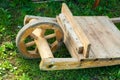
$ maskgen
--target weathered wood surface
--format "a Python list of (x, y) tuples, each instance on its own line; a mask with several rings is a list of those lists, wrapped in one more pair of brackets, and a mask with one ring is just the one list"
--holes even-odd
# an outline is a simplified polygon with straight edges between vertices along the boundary
[(67, 38), (70, 37), (70, 39), (69, 39), (65, 39), (68, 41), (69, 40), (71, 43), (75, 48), (79, 54), (82, 53), (83, 49), (83, 45), (81, 41), (80, 41), (78, 37), (75, 33), (73, 28), (70, 24), (66, 19), (64, 15), (62, 14), (60, 14), (59, 17), (60, 21), (61, 19), (62, 26), (61, 27), (63, 31), (64, 29), (64, 33), (65, 33)]
[[(67, 33), (66, 35), (65, 30), (63, 30), (64, 36), (64, 40), (63, 41), (67, 48), (71, 56), (75, 58), (78, 58), (77, 54), (75, 53), (77, 53), (73, 46), (72, 45), (72, 44), (69, 39), (71, 37), (68, 36), (67, 38)], [(57, 21), (60, 26), (63, 27), (62, 23), (59, 18), (60, 17), (57, 17)]]
[(120, 58), (108, 59), (102, 58), (101, 60), (100, 58), (95, 60), (93, 59), (84, 59), (80, 61), (80, 65), (79, 68), (86, 68), (99, 67), (107, 66), (120, 65)]
[(75, 17), (76, 21), (78, 22), (80, 26), (78, 27), (81, 27), (84, 31), (90, 41), (91, 45), (90, 53), (89, 54), (89, 58), (95, 59), (96, 58), (115, 58), (119, 57), (120, 59), (120, 32), (113, 23), (110, 22), (108, 17), (104, 16), (97, 16), (85, 17), (85, 16), (83, 17), (79, 16), (81, 17), (76, 16), (78, 17)]
[[(65, 20), (64, 15), (60, 14), (57, 18), (57, 21), (61, 27), (64, 33), (64, 40), (63, 40), (70, 53), (72, 57), (78, 57), (76, 58), (80, 57), (76, 55), (83, 53), (82, 52), (83, 50), (83, 46), (81, 42), (78, 38), (78, 37), (75, 33), (73, 29), (69, 23)], [(71, 47), (73, 51), (74, 49), (74, 51), (75, 52), (71, 51)]]
[(49, 58), (45, 59), (42, 59), (41, 63), (40, 64), (40, 69), (43, 70), (57, 70), (70, 69), (76, 69), (80, 64), (79, 60), (75, 58)]
[(87, 68), (98, 67), (107, 66), (116, 65), (120, 64), (120, 59), (119, 58), (113, 59), (100, 59), (96, 60), (90, 59), (86, 59), (79, 61), (78, 59), (74, 58), (49, 58), (45, 59), (42, 59), (41, 64), (40, 62), (40, 66), (39, 64), (41, 70), (58, 70), (73, 69)]
[(84, 32), (81, 28), (82, 27), (78, 27), (80, 26), (75, 20), (71, 12), (65, 3), (64, 4), (63, 2), (62, 7), (61, 13), (64, 14), (64, 15), (70, 24), (73, 28), (80, 41), (82, 42), (84, 49), (83, 48), (83, 53), (84, 57), (88, 57), (89, 53), (90, 45), (90, 43)]

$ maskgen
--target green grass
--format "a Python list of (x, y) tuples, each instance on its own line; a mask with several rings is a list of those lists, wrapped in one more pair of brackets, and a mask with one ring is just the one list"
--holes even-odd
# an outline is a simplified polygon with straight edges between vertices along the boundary
[[(24, 16), (27, 15), (45, 16), (50, 17), (54, 17), (60, 13), (60, 10), (62, 2), (53, 2), (38, 4), (33, 3), (28, 0), (2, 0), (0, 3), (0, 80), (120, 80), (120, 66), (104, 67), (98, 68), (84, 69), (72, 70), (52, 71), (43, 71), (39, 70), (39, 67), (40, 59), (34, 60), (27, 60), (21, 57), (18, 53), (19, 53), (16, 47), (15, 43), (15, 39), (18, 32), (23, 24)], [(96, 8), (94, 9), (92, 8), (93, 2), (95, 0), (65, 0), (65, 1), (73, 13), (74, 15), (81, 16), (95, 16), (93, 15), (99, 16), (103, 15), (111, 17), (119, 17), (120, 15), (120, 4), (119, 0), (101, 0), (101, 1), (100, 5)], [(67, 50), (66, 51), (64, 44), (61, 49), (60, 47), (60, 50), (56, 52), (55, 56), (58, 57), (65, 57), (69, 56)], [(120, 29), (120, 24), (116, 24), (119, 29)]]

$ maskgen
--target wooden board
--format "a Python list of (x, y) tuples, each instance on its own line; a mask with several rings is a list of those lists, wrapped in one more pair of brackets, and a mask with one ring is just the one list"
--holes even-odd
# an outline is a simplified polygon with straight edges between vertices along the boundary
[(82, 54), (83, 52), (83, 54), (85, 58), (88, 57), (89, 53), (90, 45), (90, 43), (84, 32), (81, 28), (82, 27), (78, 27), (80, 26), (75, 20), (71, 12), (65, 3), (62, 4), (62, 8), (61, 12), (66, 18), (72, 27), (73, 27), (74, 31), (78, 37), (79, 39), (82, 43), (84, 48)]
[(62, 27), (61, 25), (61, 27), (64, 32), (64, 34), (67, 36), (65, 37), (69, 37), (71, 38), (65, 40), (69, 40), (71, 43), (75, 48), (75, 51), (76, 49), (79, 54), (82, 53), (83, 49), (83, 45), (81, 41), (80, 41), (78, 37), (75, 33), (73, 28), (70, 24), (66, 19), (64, 15), (63, 14), (59, 14), (59, 16), (58, 16), (61, 22)]
[[(60, 14), (57, 18), (57, 21), (61, 27), (64, 33), (64, 40), (63, 40), (66, 46), (72, 57), (74, 57), (78, 58), (80, 56), (76, 56), (80, 54), (81, 54), (83, 50), (83, 46), (77, 35), (75, 33), (73, 29), (69, 23), (68, 22), (67, 20), (66, 22), (64, 15)], [(75, 51), (74, 52), (72, 51), (71, 50), (71, 49)], [(70, 47), (70, 45), (71, 45), (71, 46)]]
[(120, 32), (116, 27), (109, 19), (108, 17), (104, 16), (93, 16), (87, 17), (83, 16), (82, 18), (82, 16), (78, 17), (79, 16), (75, 17), (76, 21), (77, 22), (78, 22), (80, 26), (78, 27), (82, 28), (90, 41), (91, 45), (90, 53), (89, 54), (89, 58), (93, 59), (100, 58), (117, 58), (119, 57), (120, 59)]
[(41, 59), (43, 60), (39, 63), (41, 64), (39, 65), (41, 70), (58, 70), (69, 69), (73, 69), (77, 68), (80, 64), (79, 60), (75, 58), (49, 58), (45, 59)]
[(111, 59), (98, 59), (100, 60), (87, 59), (79, 61), (77, 60), (79, 59), (73, 58), (49, 58), (45, 59), (42, 59), (42, 60), (40, 64), (41, 65), (39, 65), (41, 70), (58, 70), (73, 69), (87, 68), (98, 67), (107, 66), (116, 65), (120, 64), (120, 59), (119, 58), (113, 59), (109, 60)]
[(64, 35), (64, 40), (63, 41), (67, 48), (71, 56), (75, 58), (78, 58), (77, 53), (79, 52), (76, 52), (76, 51), (72, 45), (71, 41), (69, 40), (71, 37), (67, 35), (64, 29), (63, 30), (63, 25), (59, 18), (60, 17), (57, 17), (57, 21), (58, 23), (61, 27), (63, 31)]

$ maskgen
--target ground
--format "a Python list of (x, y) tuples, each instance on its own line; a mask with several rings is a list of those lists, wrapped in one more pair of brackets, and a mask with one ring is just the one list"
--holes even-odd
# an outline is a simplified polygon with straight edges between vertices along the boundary
[[(94, 2), (94, 0), (65, 0), (60, 2), (58, 1), (54, 2), (54, 0), (50, 0), (50, 2), (46, 3), (34, 3), (28, 0), (2, 0), (0, 3), (0, 80), (120, 80), (120, 65), (108, 67), (95, 68), (85, 69), (72, 70), (52, 71), (42, 71), (40, 70), (38, 64), (39, 66), (40, 59), (30, 60), (25, 59), (20, 56), (19, 53), (18, 49), (16, 48), (15, 41), (16, 36), (19, 30), (23, 27), (23, 22), (25, 14), (26, 15), (34, 15), (39, 16), (54, 17), (60, 13), (61, 4), (64, 2), (67, 4), (75, 16), (103, 16), (116, 17), (120, 17), (120, 1), (118, 0), (102, 0), (97, 8), (92, 8), (92, 6)], [(65, 54), (66, 55), (62, 57), (66, 57), (69, 56), (67, 50), (66, 50), (64, 45), (56, 52), (56, 56), (60, 57)], [(120, 28), (120, 24), (116, 24), (119, 30)]]

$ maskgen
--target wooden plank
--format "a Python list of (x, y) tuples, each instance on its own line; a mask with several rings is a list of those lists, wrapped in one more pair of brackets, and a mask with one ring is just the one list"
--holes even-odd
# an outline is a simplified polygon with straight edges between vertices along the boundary
[(92, 59), (88, 59), (84, 60), (86, 59), (80, 61), (81, 63), (80, 64), (80, 68), (87, 68), (100, 67), (107, 66), (120, 65), (120, 58), (107, 59), (103, 58), (104, 59), (100, 58), (102, 59), (95, 59), (97, 60)]
[(48, 58), (46, 59), (41, 59), (43, 60), (39, 63), (41, 64), (39, 65), (41, 70), (59, 70), (74, 69), (88, 68), (99, 67), (108, 66), (119, 65), (120, 63), (120, 58), (108, 59), (101, 59), (103, 58), (95, 60), (93, 59), (81, 59), (81, 61), (77, 61), (79, 60), (75, 58)]
[(120, 23), (120, 17), (116, 18), (110, 18), (110, 20), (114, 23)]
[[(102, 16), (104, 17), (97, 17), (98, 19), (102, 19), (104, 20), (100, 20), (100, 23), (104, 25), (106, 25), (104, 26), (108, 28), (107, 29), (111, 32), (112, 32), (111, 36), (112, 34), (115, 38), (115, 39), (120, 40), (120, 30), (115, 26), (116, 25), (112, 23), (114, 22), (109, 21), (110, 18), (106, 16)], [(110, 24), (105, 24), (105, 23), (109, 23)], [(118, 38), (116, 38), (116, 37), (117, 37)]]
[(83, 53), (84, 55), (84, 57), (88, 57), (89, 53), (90, 45), (90, 43), (88, 39), (85, 34), (81, 28), (82, 27), (78, 27), (80, 26), (75, 20), (72, 14), (69, 9), (65, 3), (62, 4), (62, 9), (61, 13), (65, 15), (66, 18), (69, 22), (73, 28), (75, 32), (79, 38), (79, 41), (80, 39), (84, 47)]
[(77, 53), (76, 54), (78, 54), (78, 53), (81, 54), (83, 50), (83, 46), (77, 35), (75, 33), (72, 27), (67, 20), (66, 20), (64, 15), (62, 14), (60, 14), (59, 17), (60, 20), (62, 25), (61, 27), (64, 32), (64, 35), (67, 35), (65, 36), (70, 38), (65, 40), (69, 40), (73, 47), (75, 47), (75, 49)]
[[(102, 58), (106, 58), (107, 55), (105, 54), (100, 54), (102, 53), (106, 53), (106, 52), (103, 48), (102, 46), (101, 48), (102, 45), (97, 38), (96, 34), (95, 33), (89, 24), (87, 24), (87, 22), (85, 18), (86, 17), (76, 17), (76, 21), (80, 24), (79, 25), (83, 26), (81, 28), (83, 29), (91, 43), (91, 47), (90, 52), (91, 52), (93, 53), (89, 53), (89, 56), (91, 56), (91, 58), (97, 58), (95, 57)], [(94, 26), (93, 25), (93, 27), (94, 27)], [(94, 30), (95, 30), (95, 29), (94, 28)]]
[(91, 16), (87, 17), (88, 16), (84, 17), (86, 16), (82, 17), (81, 16), (79, 17), (75, 17), (76, 21), (83, 27), (81, 27), (84, 31), (91, 43), (91, 47), (89, 57), (90, 58), (94, 59), (95, 58), (113, 58), (120, 57), (120, 32), (113, 23), (111, 23), (107, 17), (103, 16), (93, 16), (95, 17)]
[[(102, 27), (100, 27), (105, 29), (103, 31), (106, 36), (106, 39), (108, 39), (103, 42), (105, 47), (108, 52), (110, 56), (108, 56), (112, 58), (119, 57), (120, 55), (120, 32), (117, 28), (113, 23), (109, 23), (111, 22), (105, 17), (97, 17), (98, 22), (100, 23)], [(101, 42), (103, 40), (102, 38)]]
[(81, 63), (77, 60), (79, 59), (74, 58), (50, 58), (46, 59), (43, 59), (40, 64), (40, 69), (43, 70), (58, 70), (69, 69), (73, 69), (77, 68), (80, 64)]
[[(71, 43), (69, 38), (71, 37), (67, 36), (67, 35), (64, 29), (63, 28), (63, 33), (65, 33), (64, 36), (64, 40), (63, 41), (67, 48), (72, 57), (77, 58), (78, 58), (76, 50), (74, 48)], [(61, 27), (63, 26), (58, 16), (57, 17), (57, 21)]]
[(47, 58), (53, 58), (53, 56), (52, 51), (51, 51), (46, 39), (40, 34), (42, 34), (42, 30), (37, 28), (38, 29), (36, 29), (31, 33), (36, 36), (35, 42), (37, 46), (39, 53), (42, 59)]

